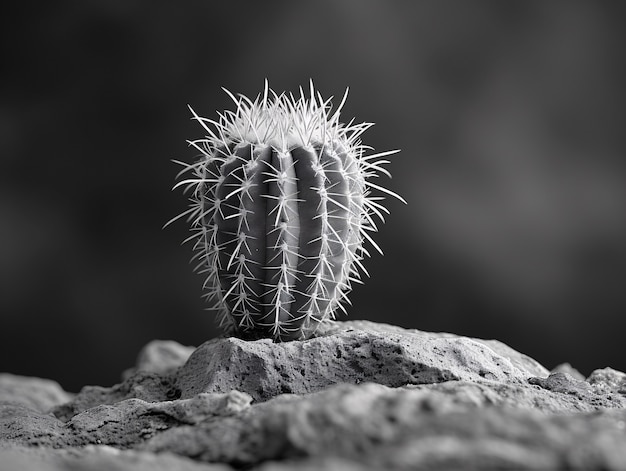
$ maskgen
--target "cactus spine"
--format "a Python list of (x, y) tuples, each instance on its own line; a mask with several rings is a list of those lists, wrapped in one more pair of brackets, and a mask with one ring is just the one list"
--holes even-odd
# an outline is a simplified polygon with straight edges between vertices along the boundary
[(198, 116), (190, 107), (193, 117), (207, 130), (206, 138), (188, 142), (200, 152), (200, 158), (193, 164), (177, 162), (185, 167), (180, 174), (191, 173), (190, 177), (177, 183), (174, 188), (182, 186), (190, 193), (190, 208), (169, 222), (186, 216), (193, 234), (186, 241), (193, 241), (197, 271), (205, 276), (206, 297), (219, 312), (221, 323), (226, 329), (245, 338), (270, 337), (278, 341), (309, 337), (319, 322), (333, 318), (337, 308), (342, 309), (353, 282), (360, 282), (360, 272), (367, 273), (361, 261), (369, 254), (362, 244), (366, 241), (382, 253), (368, 233), (377, 230), (374, 217), (384, 221), (382, 213), (389, 213), (381, 204), (382, 196), (371, 196), (372, 190), (399, 198), (396, 194), (367, 180), (389, 172), (381, 167), (389, 161), (381, 159), (398, 151), (364, 155), (369, 148), (361, 144), (360, 136), (372, 123), (342, 125), (339, 121), (340, 111), (347, 96), (347, 90), (339, 107), (333, 113), (330, 100), (323, 100), (311, 83), (309, 97), (300, 89), (300, 97), (272, 92), (266, 81), (264, 92), (253, 101), (243, 96), (236, 97), (226, 90), (237, 106), (235, 111), (225, 111), (216, 121)]

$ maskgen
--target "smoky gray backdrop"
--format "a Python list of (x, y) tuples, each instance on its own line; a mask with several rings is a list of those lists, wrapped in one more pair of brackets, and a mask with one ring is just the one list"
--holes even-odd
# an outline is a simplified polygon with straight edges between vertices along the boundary
[(401, 148), (390, 167), (394, 178), (383, 183), (408, 201), (408, 206), (389, 199), (390, 217), (375, 238), (386, 253), (366, 261), (371, 278), (354, 290), (348, 319), (367, 319), (420, 329), (499, 339), (552, 367), (567, 361), (587, 375), (593, 368), (612, 366), (626, 371), (623, 321), (626, 311), (626, 274), (625, 7), (618, 1), (403, 1), (325, 0), (312, 2), (99, 0), (16, 3), (0, 20), (2, 56), (0, 86), (0, 371), (53, 378), (74, 392), (86, 384), (112, 385), (133, 361), (139, 349), (151, 339), (171, 339), (194, 346), (219, 334), (200, 297), (202, 279), (190, 271), (190, 247), (179, 244), (188, 234), (183, 221), (161, 230), (164, 223), (187, 207), (181, 191), (170, 192), (178, 168), (169, 159), (192, 161), (197, 155), (185, 142), (203, 136), (203, 129), (190, 119), (188, 104), (204, 117), (234, 106), (220, 86), (255, 97), (262, 89), (266, 77), (274, 90), (295, 92), (311, 78), (324, 96), (340, 98), (348, 85), (351, 91), (342, 117), (377, 123), (362, 139), (378, 151)]

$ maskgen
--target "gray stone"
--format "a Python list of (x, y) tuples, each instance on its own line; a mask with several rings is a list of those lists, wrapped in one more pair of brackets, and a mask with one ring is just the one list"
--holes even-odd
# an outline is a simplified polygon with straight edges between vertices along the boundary
[(532, 401), (513, 402), (463, 383), (412, 386), (400, 388), (389, 388), (378, 384), (364, 383), (359, 385), (337, 385), (320, 392), (304, 396), (279, 397), (252, 407), (247, 413), (189, 427), (168, 430), (146, 441), (140, 448), (157, 452), (167, 451), (186, 456), (194, 456), (206, 461), (225, 462), (237, 467), (254, 465), (260, 462), (299, 457), (308, 459), (331, 456), (378, 467), (378, 469), (431, 468), (445, 469), (460, 465), (488, 466), (533, 469), (558, 468), (565, 465), (580, 469), (623, 469), (626, 464), (626, 410), (618, 409), (582, 414), (547, 414), (531, 407)]
[(259, 466), (252, 468), (256, 471), (326, 471), (330, 470), (335, 471), (380, 471), (380, 468), (363, 463), (336, 457), (316, 457), (312, 458), (302, 458), (298, 460), (294, 460), (272, 461), (266, 462)]
[(111, 405), (100, 405), (76, 415), (65, 425), (65, 434), (61, 439), (65, 446), (80, 446), (88, 444), (102, 444), (125, 448), (132, 447), (164, 430), (190, 424), (197, 424), (212, 418), (240, 413), (250, 405), (251, 399), (249, 395), (236, 391), (224, 394), (202, 393), (190, 399), (150, 403), (139, 399), (127, 399)]
[(64, 404), (55, 407), (51, 410), (59, 419), (67, 421), (77, 414), (99, 405), (113, 404), (126, 399), (136, 398), (151, 402), (156, 402), (180, 398), (180, 392), (174, 384), (175, 380), (172, 376), (138, 370), (126, 378), (123, 382), (112, 387), (86, 386), (71, 400)]
[(0, 443), (8, 443), (25, 444), (31, 446), (55, 446), (60, 440), (64, 433), (63, 424), (53, 416), (17, 403), (0, 403)]
[(538, 362), (530, 357), (519, 352), (499, 341), (495, 340), (464, 337), (449, 333), (442, 333), (426, 332), (415, 329), (406, 329), (393, 325), (361, 320), (355, 321), (335, 322), (323, 324), (318, 328), (318, 335), (322, 336), (342, 332), (362, 331), (377, 334), (395, 334), (401, 336), (406, 336), (413, 342), (419, 342), (420, 339), (427, 338), (468, 339), (486, 345), (499, 355), (507, 359), (517, 368), (522, 371), (528, 372), (531, 376), (547, 376), (548, 370)]
[(0, 373), (0, 402), (10, 402), (20, 404), (39, 411), (47, 411), (54, 407), (68, 402), (73, 396), (71, 393), (65, 392), (57, 382), (47, 379), (20, 376), (7, 373)]
[[(553, 373), (547, 378), (530, 378), (528, 383), (537, 385), (546, 390), (559, 393), (559, 397), (560, 403), (569, 405), (568, 409), (571, 411), (588, 411), (590, 406), (595, 409), (616, 408), (620, 408), (626, 406), (626, 402), (623, 396), (616, 394), (608, 387), (598, 381), (595, 386), (586, 381), (577, 380), (568, 374), (569, 373)], [(574, 400), (568, 400), (568, 398), (574, 398)]]
[(587, 379), (594, 389), (605, 392), (611, 392), (626, 395), (626, 373), (615, 370), (611, 368), (595, 369)]
[(236, 391), (225, 394), (202, 393), (191, 399), (159, 402), (149, 402), (135, 398), (122, 400), (110, 405), (98, 405), (75, 415), (66, 424), (50, 414), (42, 413), (18, 404), (0, 405), (0, 439), (8, 443), (54, 447), (73, 447), (91, 444), (101, 444), (124, 448), (130, 448), (164, 430), (188, 424), (196, 424), (220, 416), (228, 416), (239, 413), (249, 407), (251, 400), (249, 395)]
[(195, 347), (185, 346), (173, 341), (163, 340), (153, 340), (143, 347), (139, 353), (135, 367), (124, 372), (121, 378), (127, 379), (138, 371), (154, 373), (165, 375), (172, 373), (186, 362), (195, 349)]
[(103, 445), (90, 445), (76, 449), (33, 448), (20, 446), (0, 446), (0, 469), (8, 471), (26, 470), (31, 471), (178, 471), (232, 471), (231, 467), (225, 465), (200, 463), (190, 459), (167, 453), (156, 454), (131, 450), (123, 450)]
[(562, 363), (553, 368), (549, 373), (567, 373), (575, 379), (582, 380), (586, 379), (584, 375), (570, 364), (568, 363)]
[(258, 402), (285, 393), (303, 394), (320, 390), (337, 383), (355, 383), (370, 381), (394, 387), (409, 384), (425, 384), (456, 380), (479, 381), (486, 378), (506, 383), (521, 382), (538, 374), (547, 375), (548, 371), (536, 362), (499, 343), (448, 335), (431, 335), (363, 322), (338, 324), (318, 332), (318, 337), (305, 341), (274, 343), (270, 340), (246, 341), (235, 338), (214, 339), (198, 347), (178, 373), (177, 384), (183, 397), (190, 397), (201, 392), (224, 392), (234, 389), (246, 391)]
[(363, 321), (323, 324), (312, 340), (276, 344), (268, 340), (246, 341), (234, 338), (213, 339), (194, 350), (171, 342), (157, 341), (146, 346), (121, 383), (112, 387), (87, 386), (73, 397), (52, 382), (0, 374), (0, 462), (36, 471), (122, 469), (147, 469), (216, 470), (241, 468), (270, 471), (330, 469), (352, 471), (427, 469), (581, 469), (626, 470), (626, 374), (609, 368), (596, 370), (586, 379), (567, 364), (548, 372), (541, 364), (499, 342), (405, 329)]

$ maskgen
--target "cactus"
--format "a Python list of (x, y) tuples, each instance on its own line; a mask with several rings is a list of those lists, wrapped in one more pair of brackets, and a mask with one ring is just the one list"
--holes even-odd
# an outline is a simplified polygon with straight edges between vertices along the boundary
[(347, 90), (339, 107), (332, 112), (331, 99), (323, 100), (311, 82), (309, 97), (300, 87), (300, 96), (277, 94), (269, 88), (266, 80), (264, 92), (253, 101), (241, 95), (236, 97), (225, 89), (236, 105), (236, 110), (223, 112), (216, 121), (198, 116), (190, 107), (193, 116), (207, 132), (206, 138), (188, 142), (200, 152), (200, 158), (193, 164), (173, 161), (184, 166), (178, 177), (188, 172), (193, 175), (175, 184), (190, 193), (190, 208), (169, 222), (186, 217), (193, 233), (186, 241), (193, 242), (195, 270), (205, 276), (205, 297), (218, 312), (222, 325), (229, 332), (244, 338), (269, 337), (279, 341), (310, 337), (321, 320), (333, 319), (337, 308), (343, 309), (353, 282), (360, 282), (360, 272), (367, 274), (361, 260), (370, 253), (363, 246), (365, 240), (383, 254), (368, 232), (377, 231), (375, 216), (384, 222), (383, 213), (390, 214), (381, 203), (383, 193), (403, 200), (395, 193), (369, 181), (380, 174), (390, 175), (382, 166), (390, 161), (381, 159), (398, 151), (364, 155), (370, 148), (361, 144), (360, 136), (372, 123), (342, 125), (338, 119), (347, 96)]

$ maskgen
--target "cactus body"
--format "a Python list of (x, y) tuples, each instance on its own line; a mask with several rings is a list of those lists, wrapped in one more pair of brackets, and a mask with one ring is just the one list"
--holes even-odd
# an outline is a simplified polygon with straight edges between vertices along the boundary
[(179, 162), (194, 176), (176, 184), (191, 191), (190, 208), (178, 217), (186, 216), (191, 225), (197, 271), (205, 275), (206, 296), (219, 311), (219, 317), (226, 328), (246, 338), (270, 337), (276, 340), (290, 340), (310, 336), (318, 322), (333, 318), (336, 310), (345, 301), (352, 282), (359, 281), (363, 257), (368, 254), (362, 243), (367, 239), (380, 251), (367, 232), (377, 230), (373, 218), (388, 212), (370, 193), (372, 189), (398, 197), (394, 193), (366, 180), (386, 171), (380, 166), (388, 162), (379, 158), (397, 151), (366, 156), (359, 136), (371, 123), (343, 125), (339, 122), (340, 107), (331, 115), (330, 100), (324, 102), (312, 86), (308, 99), (300, 89), (300, 97), (277, 95), (269, 89), (266, 82), (265, 92), (254, 101), (231, 95), (237, 106), (236, 111), (222, 114), (218, 122), (203, 118), (192, 112), (208, 133), (207, 137), (190, 143), (201, 152), (200, 160), (190, 165)]

